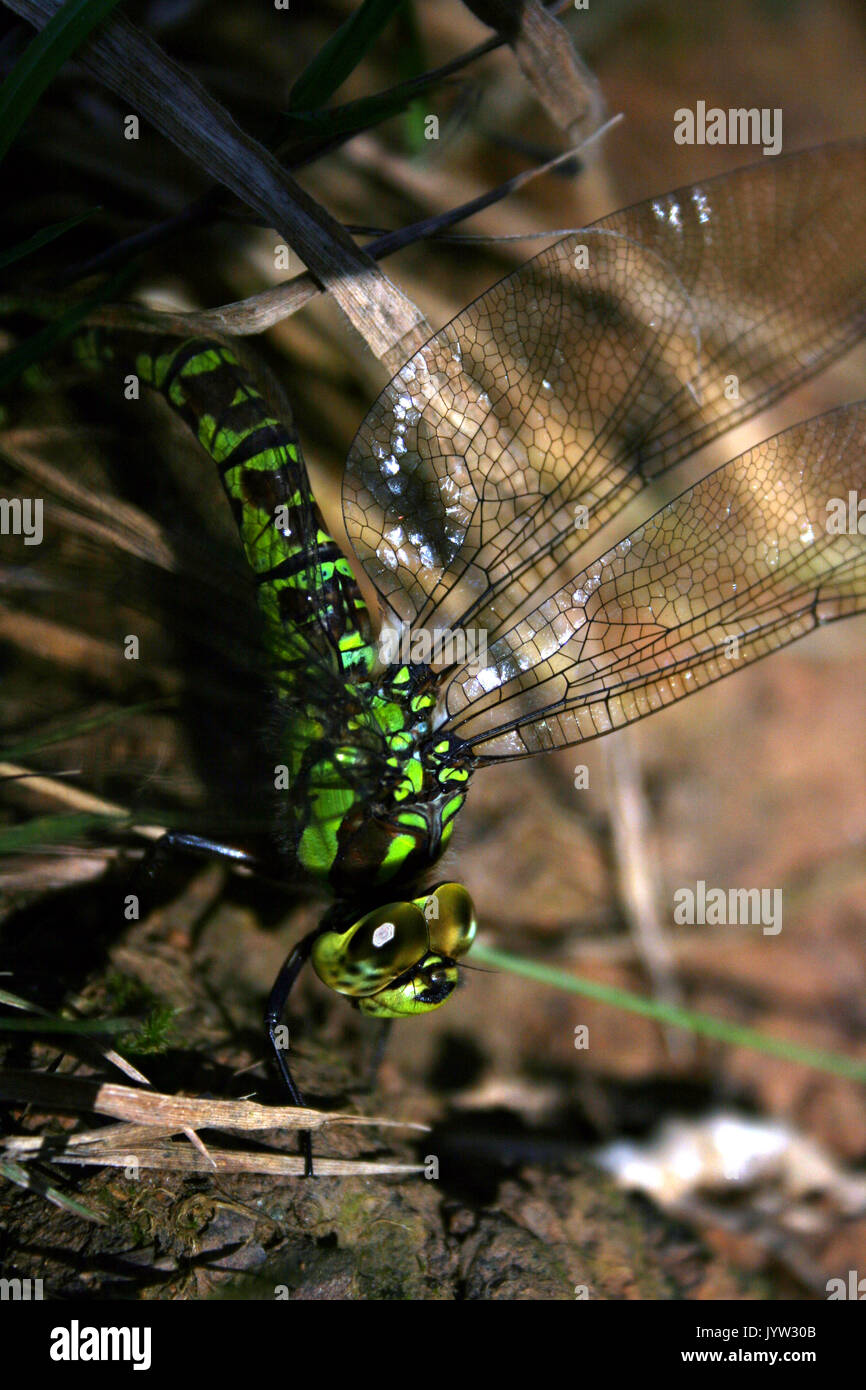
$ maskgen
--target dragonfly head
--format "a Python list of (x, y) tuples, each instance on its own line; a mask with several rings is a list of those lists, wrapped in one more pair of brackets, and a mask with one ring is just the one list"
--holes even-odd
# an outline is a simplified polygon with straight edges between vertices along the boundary
[(478, 925), (472, 900), (464, 886), (447, 882), (410, 901), (388, 903), (369, 912), (344, 930), (325, 929), (313, 944), (311, 961), (317, 974), (326, 985), (351, 998), (365, 1015), (383, 1018), (404, 1017), (428, 1012), (442, 1005), (458, 984), (458, 959), (470, 949)]

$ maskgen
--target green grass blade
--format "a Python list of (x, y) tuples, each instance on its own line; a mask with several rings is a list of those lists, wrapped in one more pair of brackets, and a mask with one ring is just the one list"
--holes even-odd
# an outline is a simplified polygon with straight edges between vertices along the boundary
[(83, 1035), (108, 1032), (120, 1034), (131, 1028), (139, 1029), (145, 1026), (133, 1019), (119, 1018), (105, 1020), (91, 1019), (69, 1019), (51, 1013), (23, 998), (5, 989), (0, 989), (0, 1004), (22, 1011), (29, 1016), (22, 1018), (18, 1015), (11, 1017), (0, 1016), (0, 1031), (10, 1032), (79, 1034)]
[(55, 844), (80, 838), (93, 829), (115, 827), (128, 823), (128, 817), (82, 812), (34, 817), (17, 825), (4, 826), (0, 831), (0, 854), (30, 852)]
[[(401, 73), (409, 80), (422, 74), (427, 66), (424, 46), (415, 8), (411, 6), (406, 12), (401, 26), (404, 32), (399, 45), (399, 64)], [(404, 117), (404, 137), (410, 154), (419, 155), (428, 145), (425, 137), (426, 105), (418, 98), (409, 104)]]
[(7, 990), (0, 988), (0, 1004), (4, 1004), (10, 1007), (20, 1008), (28, 1012), (39, 1012), (36, 1006), (32, 1004), (27, 1000)]
[(293, 111), (321, 107), (354, 70), (398, 10), (405, 4), (407, 0), (364, 0), (360, 6), (322, 47), (292, 87), (289, 98), (289, 109)]
[(94, 308), (105, 301), (119, 297), (132, 277), (135, 263), (131, 263), (90, 295), (75, 305), (59, 318), (51, 322), (28, 339), (0, 357), (0, 391), (4, 390), (30, 366), (46, 357), (58, 343), (71, 335)]
[(283, 144), (287, 139), (313, 137), (331, 138), (348, 135), (365, 130), (403, 112), (414, 99), (402, 86), (383, 93), (374, 94), (343, 105), (325, 110), (306, 110), (288, 113), (281, 121), (276, 138), (278, 144)]
[(74, 1035), (85, 1036), (97, 1034), (121, 1035), (142, 1028), (140, 1020), (128, 1018), (102, 1019), (67, 1019), (56, 1016), (25, 1017), (0, 1017), (0, 1032), (13, 1033)]
[(101, 1225), (105, 1224), (104, 1218), (72, 1197), (40, 1174), (8, 1158), (0, 1158), (0, 1175), (22, 1189), (37, 1192), (48, 1200), (72, 1214)]
[[(55, 724), (49, 729), (4, 748), (0, 752), (4, 760), (15, 762), (53, 745), (81, 737), (88, 733), (106, 728), (142, 714), (152, 713), (167, 708), (168, 699), (163, 697), (95, 715), (82, 716), (62, 724)], [(40, 772), (33, 775), (46, 775)]]
[(90, 217), (101, 208), (96, 207), (63, 221), (51, 224), (16, 246), (4, 252), (0, 252), (0, 270), (35, 253), (39, 249), (60, 237)]
[(32, 41), (0, 89), (0, 161), (4, 157), (30, 112), (64, 63), (118, 4), (120, 0), (69, 0)]
[(532, 980), (654, 1019), (658, 1022), (733, 1045), (745, 1047), (792, 1062), (859, 1082), (866, 1082), (866, 1061), (767, 1035), (748, 1027), (709, 1015), (634, 994), (616, 987), (593, 981), (486, 946), (474, 946), (472, 954), (473, 963), (508, 971)]

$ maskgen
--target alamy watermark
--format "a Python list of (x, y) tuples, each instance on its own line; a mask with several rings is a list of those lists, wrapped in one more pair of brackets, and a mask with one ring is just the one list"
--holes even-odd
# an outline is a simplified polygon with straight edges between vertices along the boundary
[(765, 156), (777, 156), (782, 150), (782, 110), (778, 108), (728, 108), (708, 107), (704, 101), (698, 101), (694, 111), (689, 108), (678, 108), (674, 114), (674, 141), (681, 145), (745, 145), (760, 146)]
[(858, 1271), (852, 1269), (847, 1272), (847, 1278), (837, 1277), (828, 1279), (825, 1286), (828, 1301), (848, 1300), (859, 1301), (866, 1301), (866, 1278), (861, 1278)]
[(0, 1278), (0, 1301), (40, 1301), (44, 1299), (44, 1287), (42, 1278)]
[(761, 925), (764, 935), (776, 935), (782, 930), (782, 890), (778, 888), (708, 888), (705, 880), (698, 880), (694, 888), (680, 888), (674, 891), (674, 922), (679, 925)]
[(866, 535), (866, 499), (862, 499), (856, 490), (848, 490), (847, 498), (835, 497), (829, 499), (825, 505), (826, 515), (826, 532), (831, 535)]
[(17, 498), (0, 498), (0, 535), (10, 535), (23, 536), (25, 545), (40, 545), (43, 538), (43, 499)]
[(424, 664), (432, 666), (444, 666), (457, 665), (466, 666), (475, 674), (487, 666), (487, 634), (486, 629), (412, 628), (407, 625), (400, 629), (384, 628), (379, 637), (378, 652), (381, 662), (386, 665), (403, 664)]
[(50, 1360), (57, 1362), (131, 1362), (134, 1371), (150, 1369), (152, 1362), (152, 1327), (136, 1325), (102, 1326), (82, 1326), (78, 1319), (72, 1319), (68, 1325), (59, 1325), (52, 1330), (49, 1351)]

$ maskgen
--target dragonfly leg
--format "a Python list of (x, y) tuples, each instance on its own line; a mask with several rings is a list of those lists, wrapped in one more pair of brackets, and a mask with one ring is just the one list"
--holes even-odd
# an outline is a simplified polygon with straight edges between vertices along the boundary
[(367, 1084), (370, 1091), (375, 1088), (382, 1063), (392, 1029), (393, 1020), (386, 1018), (379, 1021), (380, 1025), (371, 1057), (367, 1078)]
[(210, 838), (183, 832), (167, 831), (149, 845), (139, 867), (139, 872), (144, 879), (150, 880), (174, 853), (181, 852), (208, 858), (218, 858), (255, 868), (259, 866), (259, 860), (251, 853), (235, 846), (231, 846)]
[[(270, 1048), (292, 1105), (298, 1107), (304, 1107), (303, 1097), (294, 1080), (285, 1057), (285, 1049), (277, 1039), (276, 1031), (288, 1000), (289, 995), (301, 971), (309, 958), (314, 942), (321, 932), (321, 928), (316, 928), (295, 945), (277, 975), (269, 996), (265, 1014), (265, 1027)], [(310, 1131), (302, 1131), (300, 1137), (300, 1151), (304, 1159), (304, 1177), (314, 1177)]]

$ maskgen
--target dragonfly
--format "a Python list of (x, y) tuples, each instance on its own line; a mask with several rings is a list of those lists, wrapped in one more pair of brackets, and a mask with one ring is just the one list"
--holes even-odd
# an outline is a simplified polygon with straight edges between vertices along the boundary
[[(333, 900), (317, 926), (291, 949), (265, 1009), (266, 1041), (293, 1105), (304, 1103), (282, 1043), (281, 1019), (304, 966), (363, 1013), (386, 1023), (436, 1010), (453, 996), (479, 924), (469, 888), (452, 880), (424, 886), (448, 845), (471, 783), (484, 767), (580, 744), (647, 717), (826, 624), (866, 610), (866, 520), (857, 525), (859, 499), (866, 497), (866, 402), (847, 405), (785, 430), (711, 472), (599, 555), (598, 532), (690, 455), (768, 407), (852, 348), (866, 328), (866, 141), (853, 141), (782, 156), (646, 200), (564, 238), (486, 291), (408, 360), (372, 406), (350, 448), (343, 483), (343, 518), (354, 555), (377, 591), (381, 611), (376, 625), (350, 562), (330, 533), (310, 486), (297, 433), (286, 413), (276, 416), (228, 343), (92, 329), (78, 343), (78, 357), (101, 370), (108, 360), (160, 392), (217, 465), (253, 578), (270, 689), (266, 741), (270, 759), (268, 872), (318, 884)], [(262, 856), (226, 839), (170, 828), (159, 846), (262, 867)], [(304, 1171), (314, 1171), (307, 1135)]]

